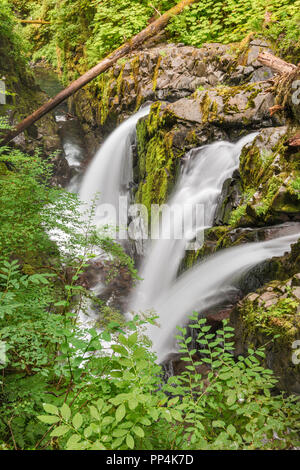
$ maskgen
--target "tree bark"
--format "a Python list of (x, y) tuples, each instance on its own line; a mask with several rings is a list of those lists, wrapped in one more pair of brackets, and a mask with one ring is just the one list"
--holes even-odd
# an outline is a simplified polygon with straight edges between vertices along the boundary
[(22, 132), (42, 117), (96, 77), (108, 69), (121, 58), (137, 48), (144, 42), (165, 28), (169, 21), (172, 17), (181, 13), (185, 7), (190, 5), (198, 0), (182, 0), (174, 7), (169, 10), (126, 43), (114, 51), (86, 73), (73, 82), (65, 89), (17, 125), (15, 129), (11, 131), (1, 139), (0, 145), (5, 145)]
[(258, 57), (258, 61), (262, 63), (264, 65), (270, 68), (276, 72), (280, 74), (286, 73), (290, 73), (296, 70), (297, 66), (293, 64), (287, 62), (279, 58), (268, 52), (261, 52)]

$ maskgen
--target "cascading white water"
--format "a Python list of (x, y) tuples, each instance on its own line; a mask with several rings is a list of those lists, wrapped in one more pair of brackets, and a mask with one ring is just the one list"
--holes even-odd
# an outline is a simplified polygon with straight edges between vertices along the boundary
[[(100, 148), (96, 154), (84, 175), (79, 188), (79, 196), (82, 201), (90, 205), (99, 194), (99, 200), (95, 203), (104, 204), (111, 204), (116, 212), (116, 220), (111, 220), (107, 217), (95, 214), (94, 224), (98, 226), (117, 222), (118, 216), (119, 196), (129, 194), (129, 184), (132, 180), (132, 156), (131, 152), (132, 138), (135, 132), (138, 120), (149, 113), (150, 106), (141, 109), (135, 114), (123, 123), (111, 134)], [(90, 322), (94, 319), (95, 315), (92, 303), (89, 303), (87, 316), (82, 310), (79, 314), (79, 322), (83, 328), (90, 326)], [(94, 291), (99, 295), (103, 288), (102, 283), (100, 282), (95, 286)], [(97, 250), (98, 255), (106, 257), (108, 255)], [(125, 214), (125, 222), (127, 219), (127, 214)]]
[(168, 290), (163, 292), (152, 301), (152, 307), (159, 316), (159, 327), (149, 325), (146, 332), (152, 342), (152, 347), (158, 358), (158, 362), (164, 362), (171, 353), (176, 351), (174, 336), (176, 325), (182, 325), (186, 320), (188, 315), (192, 313), (193, 309), (204, 311), (216, 304), (225, 297), (227, 292), (232, 289), (234, 281), (246, 271), (257, 264), (275, 256), (280, 256), (290, 249), (290, 245), (299, 239), (300, 234), (299, 225), (294, 228), (296, 233), (265, 242), (251, 243), (224, 250), (191, 269), (181, 276)]
[[(96, 154), (88, 168), (83, 178), (79, 192), (81, 200), (88, 203), (92, 202), (97, 194), (100, 196), (99, 203), (112, 205), (116, 211), (117, 221), (118, 219), (119, 195), (128, 195), (128, 188), (129, 184), (132, 179), (132, 165), (131, 142), (132, 136), (135, 131), (138, 120), (148, 114), (150, 109), (149, 106), (141, 109), (135, 114), (127, 120), (122, 123), (107, 139)], [(115, 221), (106, 220), (101, 216), (96, 218), (95, 223), (98, 225), (113, 222)]]
[(187, 160), (176, 188), (173, 195), (168, 203), (170, 210), (179, 206), (191, 207), (201, 205), (204, 211), (204, 216), (197, 227), (192, 217), (185, 222), (184, 235), (181, 239), (169, 238), (171, 233), (176, 231), (182, 222), (181, 218), (167, 218), (163, 220), (163, 225), (159, 239), (152, 242), (141, 269), (140, 275), (143, 280), (138, 286), (133, 294), (131, 305), (131, 310), (143, 310), (152, 308), (154, 299), (164, 293), (168, 292), (176, 278), (179, 266), (185, 252), (188, 237), (192, 238), (203, 229), (212, 225), (215, 212), (224, 181), (238, 168), (241, 150), (247, 144), (253, 141), (256, 134), (250, 134), (234, 144), (222, 141), (193, 150), (187, 154)]
[[(240, 153), (244, 145), (249, 143), (255, 138), (253, 134), (242, 139), (236, 144), (220, 142), (192, 151), (187, 156), (188, 160), (173, 196), (168, 206), (203, 204), (204, 208), (204, 219), (201, 224), (195, 227), (192, 219), (188, 225), (185, 238), (168, 240), (163, 236), (170, 232), (170, 225), (163, 226), (162, 239), (152, 242), (141, 272), (142, 282), (135, 291), (131, 303), (131, 310), (138, 311), (153, 309), (159, 314), (160, 328), (151, 325), (147, 329), (159, 362), (163, 362), (175, 349), (174, 336), (175, 326), (184, 323), (187, 317), (195, 308), (204, 310), (218, 303), (232, 289), (234, 280), (249, 268), (271, 257), (281, 255), (299, 238), (299, 233), (279, 238), (271, 241), (244, 245), (221, 252), (176, 279), (180, 262), (185, 252), (187, 240), (206, 227), (212, 225), (215, 211), (224, 181), (229, 177), (238, 166)], [(96, 193), (100, 193), (100, 203), (110, 204), (118, 211), (119, 196), (128, 194), (128, 185), (130, 181), (131, 155), (131, 139), (138, 120), (149, 113), (149, 108), (144, 108), (125, 122), (115, 130), (99, 150), (84, 176), (79, 193), (82, 200), (90, 203), (94, 198)], [(96, 224), (110, 223), (102, 217), (95, 220)]]
[[(195, 236), (196, 232), (212, 225), (215, 212), (224, 181), (228, 178), (239, 165), (239, 158), (242, 148), (256, 138), (254, 133), (234, 144), (220, 142), (191, 151), (187, 156), (187, 162), (169, 204), (170, 208), (180, 205), (192, 205), (201, 204), (205, 207), (202, 225), (194, 226), (194, 220), (190, 220), (186, 231), (187, 237), (180, 239), (166, 239), (171, 230), (170, 223), (178, 223), (172, 219), (166, 219), (160, 235), (160, 239), (153, 241), (142, 267), (140, 275), (143, 280), (133, 292), (130, 311), (155, 311), (159, 317), (159, 327), (149, 325), (146, 331), (152, 342), (153, 351), (157, 354), (159, 363), (165, 361), (170, 354), (176, 351), (174, 339), (175, 327), (185, 322), (188, 315), (196, 308), (204, 311), (225, 298), (228, 293), (232, 292), (234, 279), (253, 266), (271, 257), (282, 255), (299, 236), (299, 225), (294, 228), (295, 234), (265, 242), (248, 244), (221, 252), (177, 278), (178, 269), (186, 248), (187, 238)], [(179, 219), (178, 224), (183, 223)]]

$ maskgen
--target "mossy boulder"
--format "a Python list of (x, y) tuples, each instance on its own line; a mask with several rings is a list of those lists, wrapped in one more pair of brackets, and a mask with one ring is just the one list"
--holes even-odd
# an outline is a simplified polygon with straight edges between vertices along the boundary
[[(216, 226), (209, 228), (204, 231), (204, 243), (201, 249), (195, 252), (187, 252), (182, 264), (181, 270), (184, 270), (203, 260), (204, 258), (213, 254), (220, 250), (248, 243), (252, 243), (266, 241), (276, 238), (291, 235), (300, 232), (300, 224), (293, 222), (288, 222), (278, 225), (262, 227), (233, 228), (229, 226)], [(293, 275), (298, 269), (299, 255), (296, 244), (289, 255), (266, 262), (264, 270), (260, 273), (255, 268), (249, 275), (247, 274), (241, 282), (240, 287), (245, 293), (250, 286), (256, 284), (258, 287), (262, 285), (265, 277), (266, 281), (276, 279), (284, 279), (289, 275)], [(252, 274), (257, 279), (252, 282), (251, 278)]]
[(146, 101), (165, 101), (171, 103), (191, 95), (198, 89), (206, 90), (221, 84), (243, 84), (256, 81), (265, 80), (272, 76), (271, 69), (262, 72), (263, 67), (257, 60), (258, 51), (269, 49), (269, 45), (261, 41), (259, 46), (254, 41), (248, 40), (243, 44), (226, 45), (215, 43), (205, 44), (200, 48), (169, 43), (148, 42), (142, 50), (133, 53), (121, 59), (109, 70), (97, 78), (89, 85), (75, 94), (71, 101), (91, 141), (93, 141), (92, 132), (97, 132), (96, 139), (100, 142), (115, 126), (135, 111)]
[(275, 100), (274, 96), (269, 90), (269, 86), (266, 82), (262, 82), (231, 87), (227, 86), (219, 86), (208, 90), (196, 91), (191, 97), (181, 99), (169, 105), (169, 109), (180, 119), (201, 124), (207, 123), (219, 126), (227, 130), (232, 128), (253, 129), (281, 124), (276, 115), (271, 118), (269, 110), (274, 104)]
[(230, 46), (215, 44), (205, 45), (202, 49), (186, 46), (181, 47), (175, 44), (160, 44), (153, 47), (147, 47), (140, 51), (131, 54), (121, 59), (108, 71), (100, 76), (90, 85), (83, 90), (78, 92), (74, 98), (77, 114), (81, 116), (83, 121), (93, 126), (104, 126), (108, 128), (125, 118), (140, 107), (143, 102), (160, 100), (172, 102), (191, 94), (199, 87), (212, 86), (222, 81), (231, 68), (235, 63), (235, 56)]
[(295, 342), (300, 340), (300, 273), (297, 273), (291, 278), (284, 282), (274, 281), (268, 284), (262, 289), (245, 297), (231, 313), (231, 323), (235, 329), (235, 338), (236, 354), (246, 354), (249, 347), (254, 348), (266, 345), (266, 353), (265, 366), (273, 370), (279, 381), (279, 387), (290, 392), (300, 393), (300, 366), (293, 358)]
[(290, 135), (295, 132), (296, 127), (279, 127), (262, 129), (254, 140), (252, 144), (244, 147), (240, 159), (240, 169), (242, 192), (239, 206), (233, 210), (228, 222), (234, 226), (260, 226), (284, 222), (290, 220), (299, 221), (300, 204), (299, 151), (291, 152), (286, 144)]
[(137, 203), (142, 203), (147, 207), (149, 215), (151, 212), (151, 205), (165, 203), (175, 184), (182, 160), (186, 153), (193, 148), (209, 143), (215, 140), (226, 138), (226, 134), (216, 126), (204, 125), (196, 125), (186, 121), (180, 120), (170, 109), (167, 104), (158, 102), (152, 105), (150, 113), (147, 117), (141, 119), (137, 125), (137, 152), (134, 170), (136, 189), (135, 199)]

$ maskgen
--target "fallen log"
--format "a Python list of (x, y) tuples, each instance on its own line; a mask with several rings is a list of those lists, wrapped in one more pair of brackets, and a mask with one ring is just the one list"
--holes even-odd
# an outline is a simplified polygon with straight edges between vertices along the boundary
[(34, 123), (92, 80), (99, 75), (108, 69), (121, 58), (138, 48), (139, 46), (165, 28), (169, 21), (172, 17), (181, 13), (185, 7), (199, 0), (182, 0), (174, 7), (169, 10), (135, 36), (130, 40), (114, 51), (86, 73), (70, 84), (67, 88), (63, 90), (57, 95), (42, 106), (32, 114), (19, 123), (15, 128), (3, 137), (0, 142), (2, 146), (6, 144)]
[(300, 132), (298, 132), (298, 133), (294, 135), (294, 136), (289, 139), (288, 144), (291, 147), (300, 147)]
[(261, 52), (258, 57), (258, 61), (262, 63), (264, 65), (270, 68), (276, 72), (280, 74), (288, 73), (288, 74), (293, 72), (297, 70), (297, 66), (293, 64), (287, 62), (279, 58), (268, 52)]
[[(300, 74), (300, 62), (297, 66), (291, 63), (289, 63), (275, 56), (271, 53), (267, 52), (263, 52), (258, 55), (258, 61), (262, 64), (272, 69), (277, 75), (273, 81), (273, 92), (276, 96), (276, 104), (269, 109), (271, 117), (278, 112), (284, 112), (285, 109), (291, 97), (292, 93), (292, 86), (293, 82)], [(296, 140), (294, 143), (290, 144), (290, 146), (297, 146), (299, 141)]]
[(48, 21), (40, 20), (18, 20), (18, 22), (24, 24), (22, 23), (27, 24), (42, 24), (40, 25), (52, 24)]

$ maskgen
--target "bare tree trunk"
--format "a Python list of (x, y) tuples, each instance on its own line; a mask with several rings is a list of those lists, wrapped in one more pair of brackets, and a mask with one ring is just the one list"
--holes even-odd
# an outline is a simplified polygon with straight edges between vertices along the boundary
[(32, 114), (19, 123), (16, 128), (3, 137), (0, 143), (0, 145), (5, 145), (35, 122), (77, 91), (88, 83), (100, 74), (104, 72), (108, 69), (121, 58), (137, 48), (148, 39), (152, 37), (164, 28), (172, 17), (181, 13), (185, 7), (191, 4), (198, 0), (182, 0), (174, 7), (169, 10), (126, 43), (117, 49), (95, 66), (79, 78), (70, 84), (67, 88), (63, 90), (57, 95), (42, 106)]
[(280, 74), (286, 73), (290, 73), (296, 70), (297, 66), (293, 64), (287, 62), (279, 58), (268, 52), (261, 52), (258, 57), (258, 61), (262, 63), (264, 65), (270, 68), (276, 72)]

